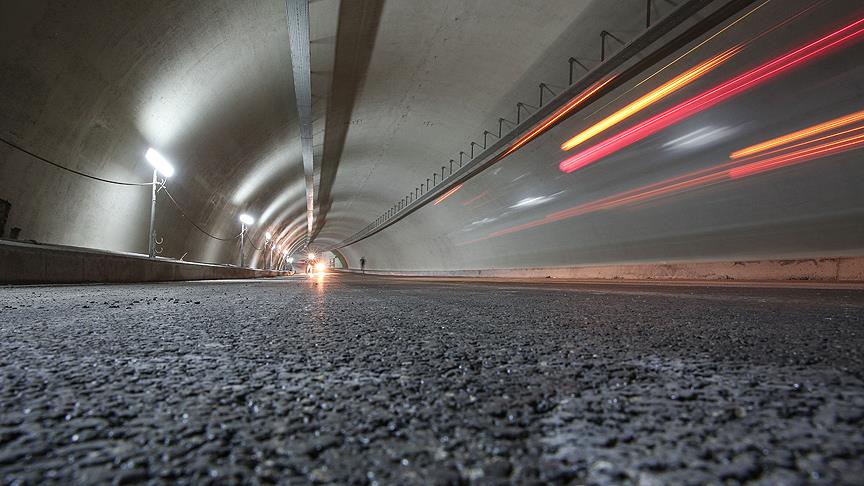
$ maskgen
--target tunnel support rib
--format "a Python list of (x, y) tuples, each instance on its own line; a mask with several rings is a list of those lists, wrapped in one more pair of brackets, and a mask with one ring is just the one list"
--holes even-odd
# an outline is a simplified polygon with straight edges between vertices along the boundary
[(286, 6), (292, 67), (301, 141), (301, 146), (306, 192), (307, 234), (311, 236), (314, 216), (314, 170), (312, 124), (312, 94), (311, 89), (309, 15), (308, 0), (286, 0)]

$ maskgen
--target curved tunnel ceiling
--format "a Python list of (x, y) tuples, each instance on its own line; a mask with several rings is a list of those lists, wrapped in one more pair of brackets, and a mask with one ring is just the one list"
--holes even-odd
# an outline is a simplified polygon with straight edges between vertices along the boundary
[[(3, 2), (0, 23), (0, 136), (23, 148), (81, 172), (120, 181), (148, 182), (151, 171), (142, 154), (152, 146), (174, 162), (178, 172), (166, 183), (180, 210), (160, 195), (156, 224), (161, 256), (222, 263), (237, 262), (238, 215), (247, 212), (258, 219), (250, 229), (247, 263), (262, 260), (265, 231), (274, 234), (279, 248), (302, 248), (309, 237), (313, 248), (332, 248), (364, 227), (496, 125), (499, 117), (515, 117), (515, 102), (534, 103), (540, 81), (559, 92), (568, 80), (568, 57), (589, 69), (599, 63), (600, 32), (612, 32), (606, 55), (644, 32), (644, 0), (599, 1), (452, 0), (431, 2), (368, 0), (316, 0), (308, 3), (308, 63), (292, 56), (290, 19), (284, 0), (156, 2)], [(149, 188), (106, 185), (52, 168), (5, 144), (0, 145), (0, 198), (11, 203), (8, 226), (21, 227), (21, 239), (143, 253), (147, 243)], [(365, 253), (392, 254), (401, 267), (429, 268), (433, 264), (417, 262), (435, 255), (441, 266), (471, 267), (476, 251), (460, 249), (462, 228), (491, 224), (496, 218), (561, 197), (543, 188), (559, 187), (560, 174), (532, 170), (555, 153), (532, 145), (514, 155), (516, 161), (484, 173), (472, 197), (495, 193), (497, 212), (468, 217), (461, 208), (418, 211), (410, 220), (344, 252), (350, 263)], [(300, 112), (293, 71), (307, 64), (311, 88), (311, 133), (314, 224), (308, 235)], [(535, 243), (555, 250), (536, 258), (535, 264), (571, 264), (566, 235), (540, 235)], [(500, 172), (512, 178), (504, 185), (521, 198), (511, 202), (493, 182)], [(595, 233), (594, 245), (615, 232), (597, 222), (586, 231)], [(651, 2), (654, 19), (675, 10), (672, 2)], [(614, 104), (623, 96), (620, 90), (602, 101), (592, 114)], [(500, 247), (502, 258), (525, 258), (525, 251)], [(483, 266), (508, 266), (484, 257)], [(849, 10), (856, 2), (832, 0)], [(858, 202), (849, 202), (845, 210), (858, 211)], [(523, 239), (514, 248), (534, 244)], [(779, 41), (794, 43), (794, 34)]]

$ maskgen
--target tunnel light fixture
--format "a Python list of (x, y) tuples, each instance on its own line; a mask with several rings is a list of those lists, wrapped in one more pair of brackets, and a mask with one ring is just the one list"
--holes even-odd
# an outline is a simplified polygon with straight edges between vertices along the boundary
[(316, 255), (315, 254), (310, 252), (307, 256), (309, 260), (314, 260)]
[(161, 174), (165, 177), (168, 178), (172, 177), (175, 171), (173, 165), (161, 154), (153, 148), (148, 148), (145, 154), (145, 159)]
[(294, 260), (293, 257), (289, 257), (287, 260), (288, 263), (293, 263)]
[(244, 225), (251, 225), (255, 222), (253, 217), (249, 215), (244, 213), (239, 216), (239, 221)]
[(272, 234), (269, 232), (265, 232), (265, 238), (268, 242), (269, 241), (272, 239)]

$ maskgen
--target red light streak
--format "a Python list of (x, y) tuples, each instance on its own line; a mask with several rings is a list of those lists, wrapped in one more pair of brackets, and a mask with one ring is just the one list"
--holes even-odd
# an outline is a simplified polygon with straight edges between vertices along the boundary
[(463, 207), (469, 205), (487, 195), (487, 191), (485, 191), (480, 194), (462, 203)]
[(434, 205), (437, 205), (462, 188), (463, 184), (459, 184), (453, 188), (448, 191), (437, 199), (435, 200)]
[(776, 59), (750, 70), (642, 122), (561, 162), (559, 166), (560, 170), (568, 173), (577, 170), (660, 131), (674, 124), (720, 103), (732, 97), (761, 84), (822, 54), (829, 50), (862, 35), (864, 31), (861, 27), (864, 22), (864, 18), (859, 20)]

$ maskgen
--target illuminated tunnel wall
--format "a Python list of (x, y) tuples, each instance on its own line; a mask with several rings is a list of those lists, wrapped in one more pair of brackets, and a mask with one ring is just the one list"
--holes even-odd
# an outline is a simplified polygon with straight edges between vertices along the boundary
[[(192, 0), (184, 2), (3, 2), (0, 18), (0, 136), (33, 153), (78, 171), (117, 181), (147, 182), (152, 173), (143, 156), (148, 147), (155, 147), (176, 165), (167, 187), (185, 211), (185, 218), (161, 191), (156, 219), (157, 249), (163, 257), (219, 263), (238, 263), (238, 215), (246, 212), (256, 217), (246, 244), (246, 262), (259, 266), (268, 258), (263, 233), (271, 231), (279, 247), (303, 252), (306, 233), (305, 190), (285, 0)], [(414, 182), (433, 159), (463, 144), (465, 135), (519, 99), (536, 93), (537, 79), (549, 79), (549, 65), (564, 78), (567, 56), (596, 55), (600, 28), (636, 35), (643, 30), (644, 0), (548, 0), (537, 3), (522, 0), (442, 1), (320, 0), (309, 3), (315, 163), (317, 249), (327, 249), (361, 227), (403, 187)], [(148, 187), (111, 185), (67, 173), (0, 142), (0, 217), (8, 215), (4, 238), (16, 227), (18, 239), (127, 252), (146, 252), (150, 200)], [(672, 3), (656, 2), (652, 9), (657, 19), (674, 8)], [(195, 229), (189, 220), (197, 223), (219, 241)], [(555, 48), (567, 47), (563, 61)]]
[(696, 261), (861, 255), (864, 248), (864, 44), (864, 9), (856, 1), (790, 2), (757, 2), (707, 35), (665, 59), (625, 86), (619, 87), (474, 178), (438, 204), (429, 204), (384, 231), (342, 249), (354, 269), (363, 256), (369, 268), (383, 270), (452, 270), (543, 267), (665, 261)]
[[(429, 205), (372, 237), (339, 250), (353, 269), (364, 255), (371, 270), (450, 270), (522, 268), (608, 263), (861, 255), (864, 244), (864, 178), (861, 142), (864, 104), (864, 49), (858, 21), (864, 14), (859, 0), (755, 0), (735, 17), (598, 99), (466, 183), (437, 205)], [(168, 187), (187, 213), (185, 218), (161, 192), (156, 224), (162, 256), (217, 263), (238, 262), (239, 213), (254, 214), (245, 261), (260, 266), (267, 257), (263, 233), (270, 230), (281, 248), (305, 251), (305, 188), (284, 0), (261, 0), (254, 9), (234, 0), (110, 3), (47, 1), (6, 3), (0, 23), (0, 135), (40, 155), (89, 174), (121, 181), (146, 182), (152, 174), (142, 155), (151, 145), (165, 154), (178, 168)], [(536, 103), (538, 82), (547, 82), (559, 93), (572, 55), (591, 68), (599, 63), (599, 33), (605, 29), (627, 43), (645, 31), (645, 0), (496, 0), (423, 2), (322, 0), (309, 3), (315, 125), (313, 142), (320, 171), (314, 250), (329, 250), (366, 225), (488, 130), (495, 130), (499, 116), (512, 117), (516, 101)], [(109, 185), (63, 172), (0, 143), (0, 220), (6, 218), (4, 238), (20, 227), (19, 239), (121, 251), (146, 252), (149, 188)], [(671, 2), (653, 1), (654, 21), (675, 9)], [(195, 229), (186, 217), (226, 241), (216, 240)], [(617, 40), (609, 38), (606, 56), (622, 49)]]

